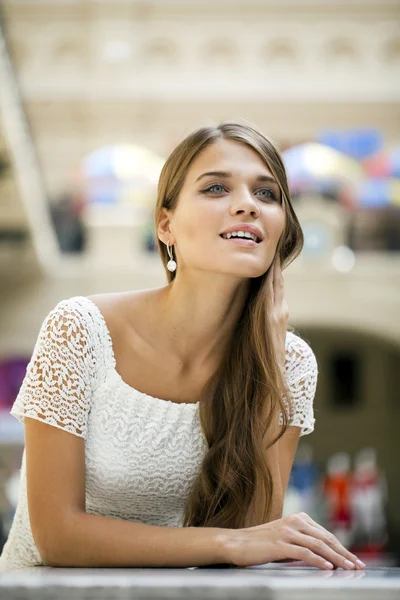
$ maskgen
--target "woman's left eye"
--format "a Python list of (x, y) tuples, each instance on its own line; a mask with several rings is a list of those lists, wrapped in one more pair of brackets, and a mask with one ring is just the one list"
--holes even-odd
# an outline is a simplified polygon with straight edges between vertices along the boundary
[(277, 198), (275, 194), (271, 189), (267, 188), (263, 188), (257, 191), (259, 192), (256, 193), (265, 192), (268, 194), (260, 194), (263, 195), (265, 197), (271, 197), (276, 200), (277, 200)]
[[(206, 192), (218, 193), (221, 191), (225, 190), (224, 186), (223, 186), (219, 184), (215, 184), (203, 191)], [(219, 188), (219, 190), (215, 191), (215, 188)]]

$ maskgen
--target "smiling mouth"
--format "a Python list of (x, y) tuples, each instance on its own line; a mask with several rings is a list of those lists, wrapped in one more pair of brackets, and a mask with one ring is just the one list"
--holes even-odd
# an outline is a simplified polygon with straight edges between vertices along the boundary
[(227, 241), (238, 241), (238, 240), (242, 242), (250, 242), (249, 246), (250, 245), (255, 245), (260, 244), (262, 240), (258, 238), (255, 240), (251, 238), (246, 237), (234, 236), (229, 237), (225, 237), (223, 236), (227, 234), (220, 234), (221, 238)]

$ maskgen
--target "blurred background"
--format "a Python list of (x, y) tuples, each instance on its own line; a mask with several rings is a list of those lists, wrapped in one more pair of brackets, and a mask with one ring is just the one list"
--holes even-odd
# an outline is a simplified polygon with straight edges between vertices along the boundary
[(62, 299), (73, 296), (162, 286), (167, 281), (154, 245), (153, 213), (158, 176), (164, 160), (177, 143), (195, 127), (231, 119), (252, 124), (272, 138), (283, 152), (295, 208), (306, 236), (303, 253), (284, 273), (291, 323), (314, 350), (320, 370), (315, 402), (316, 432), (301, 439), (285, 500), (285, 514), (304, 510), (335, 533), (369, 564), (400, 565), (400, 385), (400, 3), (396, 0), (279, 0), (174, 0), (53, 1), (3, 0), (0, 21), (0, 549), (8, 533), (18, 495), (18, 480), (24, 441), (22, 426), (8, 413), (18, 392), (44, 316)]

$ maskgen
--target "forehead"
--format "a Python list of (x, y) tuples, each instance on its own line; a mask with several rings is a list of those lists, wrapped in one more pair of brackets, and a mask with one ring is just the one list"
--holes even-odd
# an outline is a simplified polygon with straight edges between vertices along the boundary
[(207, 171), (227, 171), (232, 172), (233, 176), (243, 176), (272, 175), (268, 167), (257, 152), (245, 144), (230, 140), (222, 139), (208, 146), (196, 157), (191, 166), (188, 173), (188, 179), (195, 181), (198, 176)]

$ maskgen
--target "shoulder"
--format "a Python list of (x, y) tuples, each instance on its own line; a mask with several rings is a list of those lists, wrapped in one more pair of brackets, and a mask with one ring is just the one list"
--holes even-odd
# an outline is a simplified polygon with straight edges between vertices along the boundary
[(101, 316), (87, 296), (74, 296), (59, 301), (47, 314), (42, 323), (36, 345), (46, 349), (61, 347), (63, 348), (62, 353), (66, 355), (67, 351), (76, 355), (86, 356), (89, 354), (97, 353), (101, 347), (102, 343), (101, 324)]
[(290, 381), (298, 379), (308, 373), (317, 375), (318, 371), (318, 363), (310, 344), (298, 335), (290, 331), (287, 331), (286, 340), (285, 371), (286, 378)]
[(42, 333), (49, 332), (62, 337), (75, 337), (80, 333), (80, 341), (93, 336), (96, 332), (96, 325), (98, 325), (100, 317), (94, 309), (93, 304), (88, 297), (82, 296), (73, 296), (59, 301), (48, 313), (45, 318), (42, 325)]
[(142, 291), (131, 291), (127, 292), (106, 293), (87, 296), (87, 299), (96, 306), (108, 330), (113, 338), (125, 330), (127, 326), (134, 326), (134, 322), (135, 318), (140, 317), (140, 312), (139, 301)]
[(135, 292), (111, 292), (107, 293), (104, 293), (87, 296), (88, 299), (98, 307), (102, 314), (107, 316), (108, 318), (116, 320), (121, 311), (124, 311), (134, 300), (137, 293)]
[(110, 331), (115, 329), (114, 323), (117, 323), (123, 313), (121, 303), (121, 294), (100, 294), (93, 296), (74, 296), (61, 300), (48, 312), (42, 324), (39, 335), (39, 340), (48, 345), (50, 340), (55, 344), (68, 344), (84, 351), (86, 355), (88, 353), (100, 355), (110, 346)]
[(114, 367), (115, 359), (113, 349), (113, 341), (118, 341), (119, 332), (125, 329), (118, 324), (124, 320), (125, 312), (123, 308), (126, 298), (125, 294), (111, 293), (88, 296), (74, 296), (61, 300), (47, 315), (43, 322), (36, 345), (37, 354), (58, 356), (59, 361), (72, 361), (76, 364), (81, 364), (95, 380), (100, 385), (109, 369)]
[(45, 322), (57, 323), (68, 322), (73, 322), (83, 328), (98, 324), (105, 320), (110, 324), (115, 323), (124, 318), (126, 314), (124, 309), (128, 303), (128, 299), (131, 295), (131, 292), (126, 293), (108, 293), (86, 296), (73, 296), (59, 301), (57, 305), (52, 308), (45, 318)]

